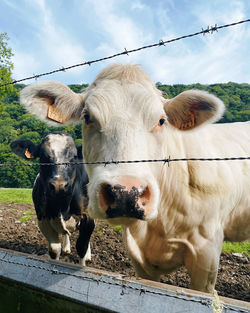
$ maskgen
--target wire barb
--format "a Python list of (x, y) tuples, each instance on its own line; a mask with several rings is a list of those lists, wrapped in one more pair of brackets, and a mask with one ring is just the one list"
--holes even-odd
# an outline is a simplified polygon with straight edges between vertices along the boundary
[(33, 74), (34, 80), (35, 78), (36, 82), (39, 77), (39, 75), (37, 75)]
[(215, 26), (211, 26), (209, 27), (208, 25), (207, 29), (204, 30), (202, 27), (202, 33), (204, 37), (206, 33), (214, 34), (212, 33), (216, 31), (217, 32), (218, 32), (218, 28), (216, 23)]
[(160, 46), (164, 45), (165, 47), (165, 44), (163, 40), (161, 40), (163, 39), (159, 40), (159, 46)]
[(172, 42), (196, 36), (202, 34), (203, 36), (207, 33), (213, 34), (214, 31), (218, 32), (218, 29), (226, 28), (229, 27), (245, 23), (250, 22), (250, 19), (245, 19), (247, 20), (243, 20), (229, 24), (218, 26), (217, 25), (209, 27), (209, 25), (205, 30), (203, 29), (199, 32), (194, 33), (175, 38), (168, 40), (165, 41), (161, 40), (157, 43), (152, 44), (133, 49), (129, 50), (128, 51), (125, 47), (125, 51), (112, 55), (105, 57), (103, 57), (99, 59), (87, 61), (83, 63), (76, 64), (66, 67), (62, 67), (58, 69), (53, 70), (49, 72), (38, 74), (40, 75), (35, 75), (17, 80), (13, 80), (12, 82), (1, 84), (0, 87), (4, 87), (6, 86), (15, 84), (24, 81), (32, 79), (36, 79), (43, 76), (47, 76), (55, 73), (65, 71), (76, 67), (88, 65), (90, 66), (91, 64), (99, 62), (110, 59), (115, 58), (122, 55), (137, 52), (141, 50), (151, 48), (168, 44)]
[(129, 57), (129, 54), (126, 48), (124, 48), (124, 54), (127, 54)]

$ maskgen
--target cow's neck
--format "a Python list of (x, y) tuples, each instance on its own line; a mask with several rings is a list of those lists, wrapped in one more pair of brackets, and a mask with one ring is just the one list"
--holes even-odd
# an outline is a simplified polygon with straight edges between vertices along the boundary
[[(155, 272), (159, 271), (170, 271), (183, 264), (184, 249), (192, 249), (191, 243), (189, 243), (187, 239), (194, 230), (195, 224), (198, 226), (200, 222), (199, 218), (195, 222), (193, 217), (189, 217), (188, 213), (186, 210), (188, 201), (191, 206), (194, 200), (189, 184), (189, 175), (187, 170), (188, 166), (187, 162), (172, 162), (169, 164), (158, 164), (158, 175), (157, 179), (160, 189), (160, 200), (157, 218), (151, 221), (136, 221), (124, 230), (124, 238), (130, 253), (133, 259), (146, 267), (154, 268)], [(161, 148), (167, 151), (164, 156), (169, 155), (173, 158), (185, 158), (186, 156), (182, 140), (181, 133), (173, 131), (173, 136), (169, 136), (171, 141), (167, 141), (166, 146)], [(171, 151), (175, 151), (175, 155), (170, 154)]]

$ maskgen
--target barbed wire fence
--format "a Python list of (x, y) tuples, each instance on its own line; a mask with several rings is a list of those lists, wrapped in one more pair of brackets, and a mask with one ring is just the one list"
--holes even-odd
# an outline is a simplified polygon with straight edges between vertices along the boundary
[(186, 35), (168, 40), (162, 41), (164, 40), (159, 40), (159, 42), (133, 49), (129, 50), (125, 49), (124, 47), (124, 51), (105, 57), (80, 63), (65, 67), (62, 66), (61, 68), (57, 69), (47, 72), (20, 79), (16, 80), (14, 80), (11, 82), (5, 83), (0, 85), (0, 87), (4, 87), (18, 83), (28, 80), (34, 79), (38, 79), (38, 78), (60, 72), (64, 72), (71, 69), (82, 66), (88, 65), (90, 66), (91, 64), (115, 58), (119, 56), (125, 55), (129, 55), (130, 53), (134, 53), (142, 50), (151, 48), (155, 47), (164, 46), (173, 42), (200, 35), (211, 34), (218, 31), (220, 29), (226, 28), (234, 26), (245, 23), (250, 22), (250, 19), (245, 19), (247, 20), (242, 20), (237, 22), (221, 25), (219, 26), (218, 27), (216, 23), (215, 26), (209, 26), (205, 29), (201, 28), (203, 29), (201, 31)]
[(55, 165), (60, 166), (67, 165), (65, 166), (79, 165), (83, 164), (84, 165), (103, 165), (105, 166), (113, 164), (117, 165), (120, 164), (142, 163), (157, 163), (161, 162), (168, 165), (169, 166), (171, 162), (197, 161), (231, 161), (250, 160), (250, 156), (248, 157), (237, 157), (215, 158), (172, 158), (169, 156), (168, 158), (160, 159), (155, 159), (133, 160), (120, 160), (105, 161), (87, 162), (81, 161), (83, 162), (71, 162), (49, 163), (18, 163), (0, 164), (0, 168), (3, 167), (8, 167), (27, 166), (31, 167), (38, 166), (51, 166)]
[[(125, 48), (123, 52), (121, 52), (105, 57), (72, 65), (67, 67), (62, 67), (58, 69), (24, 78), (0, 85), (0, 87), (3, 87), (21, 82), (32, 79), (37, 79), (43, 76), (47, 76), (59, 72), (64, 72), (73, 68), (88, 65), (110, 59), (115, 58), (122, 55), (128, 55), (128, 54), (155, 47), (164, 46), (172, 42), (181, 40), (186, 38), (190, 38), (199, 35), (212, 34), (220, 29), (234, 26), (245, 23), (250, 22), (250, 19), (247, 19), (236, 22), (228, 24), (217, 26), (217, 24), (214, 26), (209, 26), (205, 29), (202, 28), (202, 30), (198, 32), (171, 39), (165, 41), (161, 40), (157, 43), (152, 44), (129, 50)], [(136, 160), (99, 161), (93, 162), (76, 162), (54, 163), (5, 163), (7, 164), (0, 163), (0, 168), (9, 167), (25, 166), (32, 167), (37, 166), (70, 165), (78, 165), (82, 164), (87, 165), (101, 165), (108, 166), (106, 165), (116, 164), (145, 163), (152, 163), (161, 162), (169, 166), (171, 162), (198, 161), (231, 161), (250, 160), (250, 156), (243, 157), (209, 158), (172, 158), (169, 156), (168, 158), (160, 159)]]

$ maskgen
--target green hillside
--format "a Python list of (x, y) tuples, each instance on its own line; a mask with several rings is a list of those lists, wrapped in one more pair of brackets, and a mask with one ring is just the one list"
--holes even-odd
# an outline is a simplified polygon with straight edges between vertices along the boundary
[[(26, 112), (22, 106), (18, 103), (18, 93), (25, 85), (18, 85), (7, 90), (7, 95), (0, 99), (0, 163), (25, 163), (25, 161), (11, 152), (9, 145), (12, 141), (21, 138), (27, 138), (35, 143), (39, 143), (42, 137), (51, 131), (60, 130), (71, 134), (75, 140), (77, 144), (81, 145), (81, 125), (68, 126), (55, 128), (49, 126), (44, 123), (39, 121), (34, 117)], [(165, 85), (157, 83), (158, 88), (168, 95), (166, 96), (171, 98), (183, 91), (193, 88), (206, 90), (218, 96), (225, 103), (227, 110), (223, 118), (220, 122), (230, 122), (250, 120), (250, 84), (239, 84), (230, 82), (225, 84), (201, 85), (202, 84), (184, 85)], [(29, 167), (0, 167), (0, 187), (31, 188), (34, 180), (38, 171), (38, 167)], [(69, 86), (74, 92), (79, 92), (87, 86), (85, 85), (71, 85)]]

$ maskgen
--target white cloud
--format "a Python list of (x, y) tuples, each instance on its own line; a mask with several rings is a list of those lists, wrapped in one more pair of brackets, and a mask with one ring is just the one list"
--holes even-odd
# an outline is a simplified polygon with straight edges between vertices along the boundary
[(139, 1), (136, 1), (132, 3), (131, 9), (135, 10), (138, 9), (140, 10), (145, 8), (145, 5), (143, 4)]
[(204, 26), (213, 24), (218, 22), (224, 24), (230, 23), (233, 21), (238, 21), (244, 19), (245, 15), (245, 11), (244, 4), (241, 0), (236, 0), (226, 1), (224, 0), (220, 2), (215, 1), (214, 3), (210, 4), (208, 1), (206, 5), (202, 4), (200, 6), (198, 2), (195, 7), (193, 12), (196, 16), (201, 22)]
[[(44, 0), (26, 0), (28, 11), (26, 11), (26, 20), (31, 30), (30, 34), (25, 34), (33, 37), (29, 41), (25, 38), (27, 45), (24, 47), (22, 40), (17, 37), (13, 42), (13, 49), (14, 55), (13, 59), (14, 65), (13, 78), (18, 79), (23, 78), (39, 74), (48, 71), (57, 69), (85, 61), (86, 52), (82, 46), (63, 28), (62, 24), (58, 25), (53, 18), (53, 16), (49, 8)], [(72, 78), (80, 81), (80, 77), (82, 76), (83, 68), (81, 67), (77, 67), (69, 71)], [(24, 14), (25, 10), (16, 9), (18, 12)], [(27, 20), (27, 14), (31, 16)], [(44, 78), (51, 79), (49, 76)], [(62, 75), (59, 76), (63, 79)]]
[(244, 68), (246, 66), (246, 62), (245, 58), (242, 58), (242, 41), (250, 39), (249, 31), (243, 31), (231, 32), (229, 31), (219, 38), (217, 34), (212, 35), (208, 35), (204, 38), (198, 38), (204, 42), (197, 50), (190, 48), (188, 43), (185, 44), (181, 43), (170, 47), (171, 53), (168, 52), (169, 46), (152, 49), (151, 51), (145, 51), (143, 56), (141, 56), (148, 70), (155, 81), (160, 81), (167, 84), (182, 83), (193, 83), (197, 82), (202, 83), (210, 83), (234, 81), (250, 83), (250, 79), (249, 76), (243, 76)]
[(14, 54), (13, 59), (14, 67), (13, 74), (13, 78), (16, 79), (20, 79), (31, 76), (35, 74), (38, 74), (40, 67), (40, 65), (39, 60), (35, 59), (35, 57), (31, 54), (26, 53), (19, 51), (18, 51)]
[(122, 51), (124, 48), (131, 49), (135, 47), (138, 47), (151, 39), (151, 35), (145, 32), (142, 27), (140, 27), (130, 17), (122, 12), (122, 9), (120, 13), (119, 10), (115, 11), (115, 2), (94, 1), (92, 8), (95, 12), (97, 18), (96, 23), (98, 23), (98, 28), (101, 29), (104, 39), (105, 40), (98, 45), (98, 50), (104, 49), (105, 53), (113, 53), (118, 51)]
[(74, 41), (67, 32), (62, 26), (62, 24), (58, 25), (54, 22), (52, 15), (49, 9), (46, 5), (44, 0), (35, 0), (39, 6), (43, 18), (40, 36), (41, 42), (42, 40), (44, 50), (46, 51), (49, 59), (55, 64), (59, 66), (70, 65), (80, 61), (84, 61), (85, 52), (83, 47), (79, 44)]

